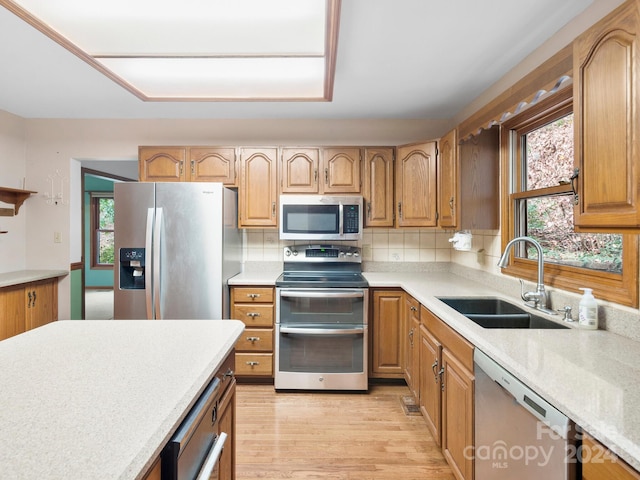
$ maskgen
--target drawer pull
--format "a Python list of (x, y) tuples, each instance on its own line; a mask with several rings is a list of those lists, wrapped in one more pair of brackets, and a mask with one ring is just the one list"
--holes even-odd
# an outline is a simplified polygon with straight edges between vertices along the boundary
[(260, 337), (246, 337), (246, 340), (253, 343), (256, 342), (260, 341)]
[(248, 297), (252, 299), (255, 299), (260, 297), (262, 295), (255, 293), (254, 293), (247, 294)]
[(246, 314), (249, 317), (253, 318), (261, 316), (261, 314), (256, 312), (250, 312)]
[(256, 366), (260, 364), (258, 361), (247, 361), (246, 364), (250, 366)]

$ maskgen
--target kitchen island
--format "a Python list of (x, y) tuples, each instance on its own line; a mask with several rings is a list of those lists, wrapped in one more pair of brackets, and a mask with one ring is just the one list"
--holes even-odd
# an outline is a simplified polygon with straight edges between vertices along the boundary
[(0, 468), (3, 478), (24, 479), (140, 479), (153, 464), (165, 444), (233, 348), (244, 327), (240, 321), (176, 320), (170, 321), (129, 320), (125, 321), (58, 321), (0, 342), (0, 439), (4, 447), (0, 450)]

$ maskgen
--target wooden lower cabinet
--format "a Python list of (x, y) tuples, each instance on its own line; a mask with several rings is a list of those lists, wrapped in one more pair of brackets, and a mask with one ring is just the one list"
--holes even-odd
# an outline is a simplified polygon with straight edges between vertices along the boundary
[(235, 467), (236, 449), (235, 434), (236, 412), (236, 382), (234, 379), (232, 384), (227, 390), (224, 396), (220, 401), (218, 408), (219, 421), (218, 428), (218, 435), (222, 432), (228, 434), (219, 462), (219, 480), (235, 480)]
[(236, 344), (235, 372), (237, 377), (255, 377), (272, 379), (273, 375), (274, 347), (274, 289), (269, 287), (239, 286), (231, 288), (231, 318), (240, 320), (247, 326)]
[(404, 330), (406, 334), (405, 349), (405, 365), (404, 374), (405, 380), (412, 394), (416, 400), (419, 400), (420, 393), (419, 389), (420, 381), (419, 368), (420, 370), (420, 360), (419, 356), (420, 350), (420, 305), (413, 297), (405, 293), (404, 312)]
[(2, 340), (57, 320), (58, 311), (57, 304), (57, 278), (44, 280), (0, 288), (0, 340)]
[(144, 474), (143, 480), (161, 480), (161, 462), (160, 458), (157, 458), (150, 469), (149, 469), (145, 475)]
[[(474, 442), (474, 400), (473, 345), (422, 305), (420, 314), (421, 324), (421, 352), (423, 356), (421, 360), (421, 377), (425, 379), (424, 392), (421, 392), (421, 408), (436, 442), (440, 440), (443, 453), (457, 480), (472, 480), (474, 473), (472, 454)], [(438, 388), (433, 389), (434, 385), (439, 388), (440, 397), (438, 400)]]
[(640, 480), (640, 473), (634, 469), (610, 451), (598, 441), (586, 434), (584, 434), (581, 451), (582, 471), (582, 480)]
[(473, 479), (473, 469), (472, 448), (467, 448), (473, 446), (474, 380), (473, 373), (463, 366), (450, 350), (444, 348), (442, 354), (442, 363), (444, 368), (442, 394), (442, 447), (444, 456), (458, 479)]
[(373, 290), (371, 308), (372, 313), (371, 318), (370, 364), (369, 377), (374, 378), (404, 378), (404, 346), (405, 340), (403, 324), (403, 314), (404, 294), (403, 290), (388, 289), (384, 290)]
[(441, 447), (442, 441), (441, 431), (442, 379), (441, 381), (442, 374), (441, 370), (442, 366), (442, 346), (438, 340), (428, 331), (424, 325), (420, 325), (419, 345), (420, 353), (420, 396), (419, 403), (421, 412), (434, 439), (437, 445)]

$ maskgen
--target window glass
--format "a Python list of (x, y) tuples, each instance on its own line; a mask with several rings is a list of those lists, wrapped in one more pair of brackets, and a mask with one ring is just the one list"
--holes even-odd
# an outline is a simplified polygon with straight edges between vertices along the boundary
[[(516, 200), (516, 230), (518, 235), (527, 235), (537, 239), (543, 248), (545, 262), (549, 262), (582, 268), (618, 273), (622, 273), (622, 235), (616, 234), (574, 233), (573, 196), (569, 179), (574, 169), (573, 148), (573, 112), (543, 125), (523, 130), (520, 140), (522, 146), (523, 182), (521, 189), (526, 194)], [(527, 247), (527, 249), (518, 249), (525, 258), (537, 258), (536, 249)]]
[(95, 223), (97, 227), (95, 233), (96, 245), (94, 251), (96, 256), (95, 261), (97, 265), (113, 265), (114, 261), (114, 199), (111, 197), (98, 197), (94, 199), (95, 203), (95, 209), (97, 220)]

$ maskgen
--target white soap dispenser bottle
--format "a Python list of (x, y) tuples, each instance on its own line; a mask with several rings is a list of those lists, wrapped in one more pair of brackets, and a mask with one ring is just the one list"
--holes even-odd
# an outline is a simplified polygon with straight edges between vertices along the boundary
[(592, 293), (592, 288), (579, 288), (584, 291), (584, 293), (579, 303), (579, 326), (586, 329), (598, 329), (598, 305)]

